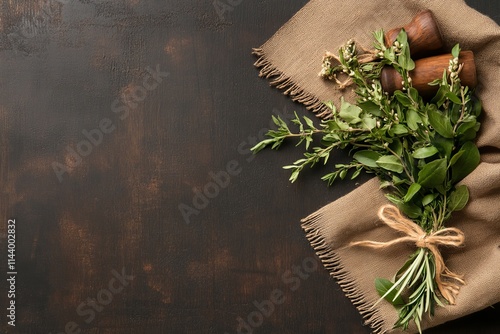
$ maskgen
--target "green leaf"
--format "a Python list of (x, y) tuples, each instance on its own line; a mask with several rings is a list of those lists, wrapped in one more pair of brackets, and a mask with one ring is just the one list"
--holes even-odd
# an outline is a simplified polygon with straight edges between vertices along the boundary
[(412, 71), (415, 67), (415, 64), (413, 60), (411, 59), (410, 54), (411, 53), (407, 52), (403, 51), (398, 58), (398, 64), (404, 69), (408, 71)]
[(370, 130), (374, 129), (376, 126), (376, 120), (373, 118), (366, 116), (368, 117), (363, 117), (361, 121), (362, 121), (363, 128)]
[(438, 133), (445, 138), (453, 138), (454, 133), (453, 132), (453, 128), (450, 119), (445, 115), (439, 111), (434, 108), (431, 108), (428, 110), (429, 122), (436, 131)]
[[(305, 147), (306, 150), (308, 150), (310, 146), (310, 145), (313, 141), (313, 138), (309, 136), (305, 136), (307, 137), (304, 137), (306, 142)], [(302, 141), (302, 140), (296, 145), (298, 146)]]
[(388, 194), (385, 194), (385, 197), (392, 203), (399, 206), (402, 204), (403, 204), (402, 199), (390, 193), (386, 193)]
[(443, 79), (436, 79), (428, 83), (429, 86), (437, 86), (441, 84), (442, 80)]
[(454, 124), (455, 126), (459, 120), (461, 116), (462, 106), (463, 105), (459, 104), (451, 103), (448, 109), (448, 114), (453, 125)]
[[(272, 138), (273, 139), (266, 139), (260, 142), (250, 149), (254, 154), (258, 153), (259, 152), (263, 149), (269, 145), (273, 143), (276, 144), (277, 142), (276, 140)], [(274, 145), (273, 146), (274, 148)]]
[(449, 139), (445, 138), (438, 134), (437, 133), (431, 141), (434, 146), (438, 149), (441, 154), (441, 155), (445, 156), (449, 159), (451, 158), (451, 154), (453, 149), (454, 143), (452, 139)]
[(431, 203), (437, 196), (437, 194), (429, 194), (425, 196), (422, 200), (422, 205), (425, 206)]
[(424, 159), (432, 156), (439, 152), (437, 148), (433, 146), (428, 146), (430, 147), (423, 147), (416, 150), (415, 151), (412, 155), (414, 158), (419, 159)]
[(338, 174), (334, 172), (323, 176), (321, 179), (324, 181), (327, 181), (327, 183), (329, 186), (333, 184), (334, 183), (336, 179)]
[[(381, 297), (382, 297), (393, 287), (394, 283), (386, 279), (382, 278), (377, 278), (375, 281), (375, 286), (377, 291), (380, 296)], [(398, 294), (398, 290), (395, 288), (385, 296), (384, 299), (391, 303), (394, 307), (402, 307), (406, 304), (405, 303), (403, 299), (400, 295), (395, 299), (393, 298)]]
[(335, 120), (336, 119), (330, 119), (326, 120), (321, 120), (321, 123), (322, 127), (328, 130), (331, 132), (339, 129), (337, 124)]
[(446, 176), (447, 168), (447, 161), (446, 157), (441, 159), (435, 160), (427, 164), (422, 168), (418, 174), (418, 183), (425, 187), (432, 188), (443, 184), (445, 180)]
[(473, 142), (467, 142), (459, 149), (465, 152), (460, 156), (452, 167), (452, 182), (455, 183), (463, 179), (469, 174), (479, 165), (480, 161), (480, 154), (478, 149)]
[(422, 211), (420, 207), (414, 204), (410, 203), (404, 203), (398, 205), (399, 209), (407, 216), (412, 219), (416, 219), (422, 216)]
[(285, 165), (287, 166), (283, 166), (282, 169), (288, 170), (291, 169), (295, 169), (298, 167), (294, 165)]
[(399, 90), (397, 90), (394, 92), (394, 96), (403, 106), (408, 107), (412, 105), (412, 102), (410, 98), (405, 94)]
[(451, 54), (452, 52), (452, 56), (455, 58), (459, 57), (460, 52), (460, 48), (459, 44), (456, 44), (453, 48)]
[(413, 183), (409, 188), (406, 194), (403, 198), (404, 203), (405, 202), (408, 202), (420, 191), (421, 187), (421, 185), (417, 183)]
[(460, 134), (460, 142), (462, 143), (468, 141), (474, 140), (476, 138), (480, 125), (480, 123), (478, 123), (472, 128), (470, 128)]
[[(436, 104), (438, 107), (442, 106), (442, 105), (446, 99), (446, 93), (450, 91), (449, 85), (446, 83), (447, 84), (443, 84), (441, 81), (438, 91), (434, 97), (431, 101), (431, 102)], [(444, 75), (447, 75), (447, 72), (445, 68), (444, 73)], [(446, 76), (445, 79), (446, 81)]]
[(406, 121), (408, 126), (411, 130), (416, 131), (418, 128), (418, 123), (422, 123), (422, 120), (417, 111), (413, 109), (409, 109), (406, 116)]
[[(285, 166), (284, 169), (290, 169), (294, 168), (292, 167), (297, 168), (293, 170), (289, 178), (289, 181), (292, 183), (294, 183), (298, 178), (300, 171), (300, 169), (295, 166)], [(287, 168), (290, 167), (292, 168)]]
[(418, 90), (413, 87), (410, 87), (408, 90), (409, 95), (414, 102), (418, 103), (420, 100), (421, 99), (419, 94)]
[(339, 115), (342, 119), (351, 124), (359, 123), (360, 119), (359, 117), (362, 111), (363, 110), (359, 107), (351, 104), (347, 102), (342, 98), (341, 109), (339, 113)]
[(401, 52), (398, 58), (398, 64), (404, 69), (408, 71), (410, 71), (414, 69), (415, 68), (415, 64), (410, 55), (410, 51), (407, 34), (406, 33), (404, 29), (402, 29), (398, 35), (397, 40), (402, 46)]
[(464, 152), (465, 151), (461, 150), (459, 151), (454, 155), (453, 156), (450, 160), (450, 166), (451, 166), (455, 165), (458, 160), (464, 153)]
[(446, 92), (446, 97), (452, 101), (453, 103), (462, 105), (462, 100), (455, 94), (452, 92), (448, 92), (447, 94)]
[(368, 64), (364, 64), (361, 66), (361, 70), (365, 72), (369, 72), (372, 71), (372, 70), (374, 66), (372, 63), (366, 63)]
[(408, 133), (408, 129), (404, 125), (400, 124), (395, 124), (391, 129), (392, 134), (397, 135), (403, 135)]
[(400, 178), (396, 175), (393, 175), (392, 177), (392, 181), (393, 185), (397, 187), (398, 186), (405, 183), (405, 180), (404, 180)]
[(401, 29), (399, 32), (397, 37), (396, 38), (397, 41), (401, 44), (408, 44), (408, 37), (406, 32), (405, 29)]
[(466, 205), (469, 199), (469, 191), (467, 186), (465, 185), (461, 185), (457, 187), (456, 186), (456, 190), (452, 192), (449, 198), (448, 203), (448, 208), (449, 212), (462, 210)]
[(316, 129), (314, 125), (312, 120), (309, 118), (305, 116), (303, 116), (303, 118), (310, 129)]
[(403, 145), (400, 139), (398, 138), (393, 138), (393, 140), (391, 144), (389, 146), (393, 152), (394, 151), (398, 156), (401, 156), (403, 153)]
[(480, 100), (478, 99), (474, 99), (473, 102), (473, 115), (475, 115), (477, 117), (481, 114), (482, 110), (482, 104)]
[[(290, 131), (286, 122), (282, 120), (279, 116), (275, 117), (277, 116), (272, 115), (272, 119), (275, 125), (278, 126), (279, 129), (282, 129), (288, 132), (290, 132)], [(295, 115), (297, 118), (298, 121), (298, 117), (296, 113)], [(293, 119), (292, 122), (296, 120), (294, 119)]]
[(380, 46), (384, 46), (385, 44), (384, 35), (384, 31), (381, 29), (380, 29), (373, 32), (373, 35), (376, 40), (380, 45)]
[(409, 268), (416, 256), (416, 254), (414, 253), (410, 255), (408, 259), (398, 271), (395, 275), (394, 278), (395, 281), (397, 279), (403, 275), (405, 271)]
[(359, 176), (362, 170), (362, 168), (359, 168), (352, 174), (351, 179), (352, 180), (353, 180)]
[(372, 114), (372, 115), (381, 117), (383, 114), (381, 110), (380, 111), (380, 107), (371, 101), (366, 101), (364, 102), (360, 102), (358, 105), (361, 109), (367, 113)]
[(392, 182), (388, 181), (381, 181), (379, 188), (380, 189), (385, 189), (389, 187), (392, 187), (393, 186)]
[(387, 48), (384, 52), (384, 57), (392, 62), (396, 61), (395, 60), (395, 54), (392, 48)]
[(337, 120), (336, 123), (337, 125), (340, 130), (344, 130), (344, 131), (349, 129), (349, 125), (345, 122), (340, 120)]
[(465, 134), (469, 131), (468, 130), (475, 127), (477, 123), (477, 122), (474, 118), (474, 120), (462, 123), (458, 128), (457, 131), (458, 134), (461, 135)]
[(404, 169), (403, 166), (400, 161), (399, 158), (393, 155), (387, 155), (385, 156), (381, 156), (376, 162), (378, 166), (390, 171), (392, 171), (398, 173), (402, 173)]
[(327, 101), (323, 102), (335, 115), (336, 112), (336, 107), (332, 101)]
[(360, 163), (368, 167), (377, 168), (378, 166), (377, 161), (381, 156), (380, 154), (374, 151), (368, 150), (357, 151), (352, 157)]

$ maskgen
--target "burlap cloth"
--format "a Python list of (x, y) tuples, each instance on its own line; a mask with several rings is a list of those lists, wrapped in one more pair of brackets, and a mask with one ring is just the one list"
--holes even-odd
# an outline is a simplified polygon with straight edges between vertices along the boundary
[[(465, 210), (455, 213), (447, 225), (460, 228), (467, 235), (464, 248), (443, 250), (446, 263), (451, 270), (465, 275), (466, 285), (462, 287), (455, 306), (439, 307), (432, 321), (424, 320), (423, 327), (428, 328), (483, 309), (500, 301), (500, 79), (500, 27), (492, 20), (469, 7), (462, 0), (408, 0), (404, 1), (394, 0), (379, 1), (369, 0), (312, 0), (260, 48), (253, 51), (259, 58), (255, 65), (261, 69), (260, 75), (269, 79), (273, 85), (281, 89), (293, 99), (302, 103), (322, 117), (329, 115), (320, 101), (331, 100), (338, 101), (341, 94), (332, 83), (319, 79), (320, 62), (325, 50), (335, 51), (351, 37), (368, 47), (372, 45), (371, 31), (381, 28), (388, 29), (405, 25), (422, 9), (431, 9), (437, 20), (448, 48), (459, 42), (463, 50), (471, 50), (475, 53), (479, 82), (477, 93), (484, 105), (481, 131), (477, 142), (482, 154), (482, 161), (478, 168), (462, 182), (470, 187), (471, 199)], [(374, 250), (360, 247), (342, 248), (352, 241), (363, 240), (387, 241), (399, 235), (379, 222), (377, 216), (377, 209), (387, 202), (379, 188), (378, 179), (372, 179), (349, 194), (326, 206), (303, 220), (303, 227), (309, 240), (326, 267), (358, 309), (374, 333), (398, 332), (391, 329), (397, 318), (397, 311), (385, 301), (372, 308), (378, 297), (373, 284), (376, 277), (391, 278), (415, 248), (411, 245), (395, 246), (385, 250)]]

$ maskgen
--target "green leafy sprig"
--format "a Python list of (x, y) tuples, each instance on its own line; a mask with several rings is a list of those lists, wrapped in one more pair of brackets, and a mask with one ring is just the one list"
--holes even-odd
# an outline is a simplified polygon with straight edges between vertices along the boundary
[[(441, 230), (453, 212), (463, 209), (468, 202), (469, 192), (467, 186), (457, 184), (477, 167), (480, 160), (478, 149), (473, 141), (480, 127), (478, 120), (482, 107), (469, 88), (461, 85), (459, 75), (462, 68), (459, 57), (460, 48), (457, 44), (453, 49), (448, 69), (443, 69), (443, 77), (428, 84), (438, 86), (436, 96), (430, 101), (424, 100), (413, 86), (410, 73), (416, 66), (410, 55), (410, 47), (405, 30), (401, 31), (393, 45), (386, 47), (384, 43), (384, 34), (382, 30), (374, 32), (377, 60), (364, 61), (357, 51), (355, 43), (351, 40), (340, 48), (338, 57), (328, 54), (323, 60), (322, 76), (335, 81), (342, 86), (347, 82), (355, 84), (356, 104), (352, 104), (341, 98), (339, 110), (332, 102), (324, 102), (332, 111), (331, 118), (324, 120), (317, 127), (310, 118), (296, 116), (291, 122), (299, 128), (293, 133), (282, 119), (273, 117), (277, 130), (268, 131), (268, 138), (256, 145), (252, 150), (257, 152), (268, 146), (277, 150), (286, 139), (299, 138), (298, 145), (305, 143), (304, 157), (283, 168), (291, 171), (290, 181), (295, 182), (302, 170), (320, 163), (327, 164), (334, 149), (348, 149), (353, 160), (346, 164), (334, 164), (334, 169), (321, 178), (330, 185), (338, 179), (357, 178), (363, 170), (377, 175), (381, 181), (381, 188), (386, 189), (386, 197), (426, 232), (431, 233)], [(419, 329), (424, 312), (432, 316), (436, 305), (443, 305), (443, 300), (454, 304), (453, 293), (446, 297), (437, 289), (435, 280), (436, 268), (433, 255), (425, 248), (419, 248), (394, 277), (394, 282), (384, 279), (377, 279), (376, 287), (382, 298), (392, 303), (399, 310), (399, 319), (395, 326), (407, 329), (412, 319)], [(385, 66), (392, 66), (403, 78), (403, 88), (390, 95), (383, 91), (380, 79), (381, 70)], [(348, 78), (344, 83), (337, 78), (342, 74)], [(332, 67), (336, 59), (340, 63)]]

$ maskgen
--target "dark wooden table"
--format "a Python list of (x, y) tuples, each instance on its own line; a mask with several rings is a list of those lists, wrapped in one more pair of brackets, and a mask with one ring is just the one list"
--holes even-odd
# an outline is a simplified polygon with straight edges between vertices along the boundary
[[(136, 0), (110, 1), (80, 0), (0, 0), (0, 130), (1, 292), (1, 333), (238, 333), (290, 333), (370, 333), (356, 310), (321, 266), (298, 223), (301, 218), (356, 187), (349, 181), (328, 189), (315, 173), (308, 173), (292, 186), (287, 180), (288, 173), (280, 168), (301, 154), (289, 147), (280, 154), (266, 151), (254, 157), (247, 151), (266, 130), (272, 113), (307, 112), (257, 76), (250, 48), (259, 46), (308, 1), (288, 1), (220, 0), (230, 6), (218, 14), (212, 0), (157, 1)], [(492, 308), (431, 330), (426, 333), (499, 333), (499, 310)], [(15, 218), (15, 268), (7, 268), (7, 220)], [(500, 5), (497, 1), (467, 1), (473, 6), (500, 22)], [(5, 275), (15, 269), (15, 297), (7, 297), (8, 287)], [(7, 325), (8, 315), (9, 300), (15, 300), (15, 327)]]

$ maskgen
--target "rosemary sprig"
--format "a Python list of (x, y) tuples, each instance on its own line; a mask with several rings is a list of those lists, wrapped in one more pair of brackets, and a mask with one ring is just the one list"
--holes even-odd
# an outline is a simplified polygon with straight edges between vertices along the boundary
[[(353, 158), (349, 164), (333, 164), (334, 170), (321, 178), (330, 185), (350, 175), (351, 180), (358, 177), (363, 170), (377, 175), (381, 181), (381, 188), (386, 189), (386, 197), (426, 232), (431, 233), (441, 230), (453, 212), (463, 209), (469, 200), (468, 187), (456, 184), (474, 170), (479, 163), (479, 152), (473, 141), (480, 127), (478, 120), (482, 107), (469, 88), (461, 85), (459, 74), (462, 68), (459, 57), (460, 48), (457, 44), (453, 49), (448, 70), (444, 68), (442, 78), (431, 83), (439, 87), (437, 94), (431, 101), (425, 101), (413, 86), (409, 73), (416, 66), (410, 56), (410, 47), (403, 29), (392, 46), (386, 47), (384, 43), (384, 34), (382, 30), (374, 32), (376, 56), (368, 61), (357, 53), (355, 42), (351, 40), (340, 48), (338, 57), (330, 54), (324, 57), (321, 75), (336, 82), (342, 87), (353, 83), (358, 97), (355, 105), (341, 99), (339, 109), (331, 102), (324, 102), (332, 110), (332, 118), (322, 121), (317, 127), (310, 118), (296, 116), (293, 122), (299, 130), (293, 133), (282, 119), (272, 117), (278, 129), (267, 132), (268, 138), (256, 145), (252, 150), (257, 152), (268, 146), (277, 150), (286, 139), (299, 138), (298, 145), (305, 143), (304, 157), (285, 167), (291, 171), (290, 182), (296, 181), (301, 171), (318, 163), (328, 164), (331, 153), (336, 149), (348, 149)], [(424, 313), (433, 316), (436, 305), (453, 304), (455, 291), (442, 291), (436, 287), (436, 267), (433, 255), (425, 248), (419, 248), (395, 276), (394, 282), (384, 279), (377, 279), (376, 288), (382, 298), (392, 303), (399, 310), (399, 319), (394, 326), (407, 329), (412, 319), (420, 331)], [(383, 66), (391, 66), (403, 77), (403, 89), (391, 95), (384, 92), (379, 78)], [(342, 74), (348, 78), (343, 83), (339, 78)], [(340, 63), (332, 67), (336, 59)]]

